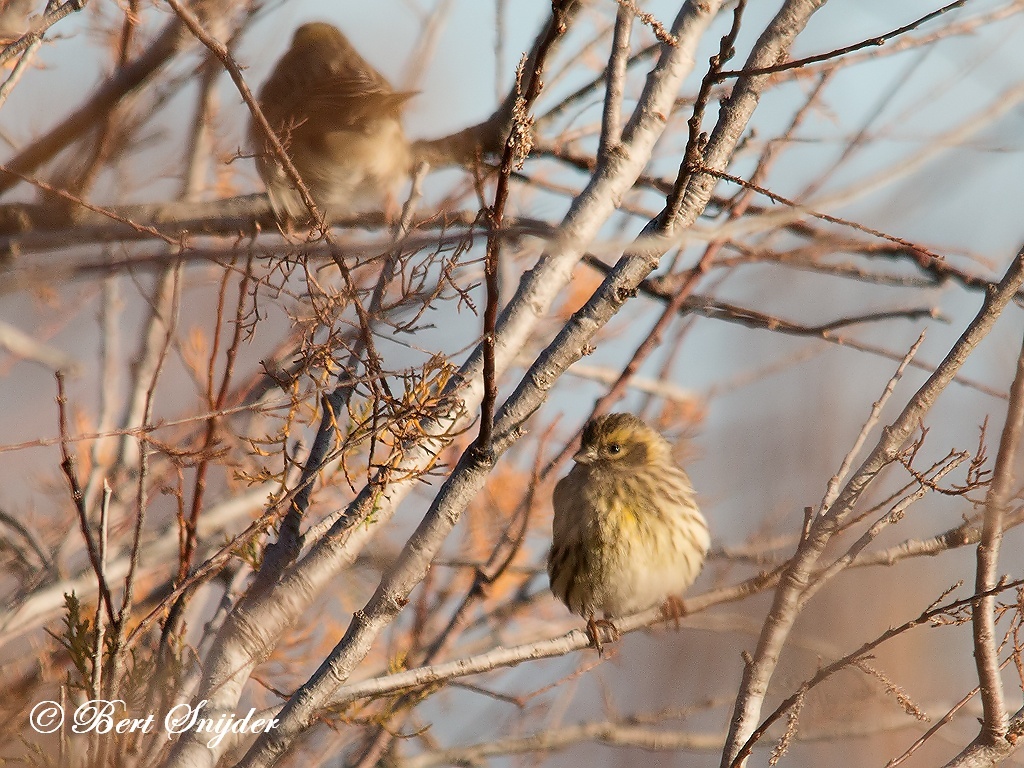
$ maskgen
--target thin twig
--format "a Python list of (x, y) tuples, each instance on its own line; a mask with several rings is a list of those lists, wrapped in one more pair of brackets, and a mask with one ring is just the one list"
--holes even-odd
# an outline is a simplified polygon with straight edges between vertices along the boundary
[(665, 207), (660, 218), (660, 226), (664, 229), (669, 228), (679, 215), (689, 180), (695, 172), (702, 171), (704, 150), (709, 137), (701, 131), (705, 112), (714, 86), (720, 77), (723, 65), (735, 55), (735, 43), (738, 36), (747, 0), (738, 0), (734, 8), (730, 30), (720, 39), (719, 50), (709, 59), (709, 69), (704, 75), (688, 124), (688, 138), (676, 179), (671, 191), (667, 197)]
[(885, 405), (903, 374), (923, 342), (926, 334), (922, 332), (903, 358), (894, 374), (887, 383), (881, 395), (873, 404), (869, 414), (852, 446), (844, 458), (839, 469), (830, 479), (827, 485), (825, 494), (819, 507), (819, 514), (829, 509), (839, 493), (840, 485), (845, 479), (852, 465), (853, 460), (860, 451), (870, 431), (876, 424)]
[(113, 622), (114, 614), (111, 592), (105, 578), (100, 556), (99, 547), (92, 536), (83, 494), (75, 469), (76, 462), (69, 449), (66, 408), (67, 402), (64, 385), (64, 375), (60, 370), (55, 373), (58, 392), (57, 398), (62, 461), (61, 466), (62, 471), (68, 481), (77, 515), (81, 534), (85, 542), (91, 566), (96, 576), (101, 600), (106, 609), (108, 621)]
[(205, 30), (199, 18), (178, 0), (166, 0), (189, 31), (219, 59), (231, 78), (255, 121), (262, 133), (262, 138), (267, 142), (290, 182), (296, 189), (321, 234), (326, 233), (326, 225), (324, 219), (304, 182), (292, 163), (281, 141), (264, 116), (255, 98), (245, 82), (240, 69), (228, 50), (224, 45)]
[(480, 429), (476, 444), (477, 450), (486, 455), (490, 453), (497, 392), (495, 353), (497, 316), (500, 295), (498, 279), (500, 248), (500, 240), (493, 235), (501, 230), (509, 191), (509, 182), (512, 172), (520, 168), (531, 150), (533, 117), (530, 113), (543, 87), (543, 76), (548, 56), (558, 40), (568, 29), (568, 9), (577, 0), (558, 0), (552, 4), (552, 18), (540, 43), (524, 89), (521, 84), (529, 58), (525, 53), (521, 59), (516, 78), (517, 99), (512, 114), (512, 122), (503, 147), (493, 204), (484, 212), (489, 225), (485, 262), (486, 303), (484, 312), (483, 357), (484, 395), (481, 402)]
[[(1024, 420), (1024, 346), (1022, 346), (1014, 379), (1010, 389), (1010, 397), (991, 482), (987, 495), (980, 542), (977, 548), (976, 593), (992, 589), (998, 581), (998, 558), (1006, 510), (1013, 491), (1014, 471)], [(984, 744), (993, 745), (1004, 739), (1007, 726), (1007, 716), (999, 667), (995, 626), (995, 598), (980, 598), (972, 607), (972, 624), (975, 656), (983, 707), (983, 724), (977, 740)]]
[(777, 73), (840, 57), (864, 48), (883, 45), (889, 40), (897, 37), (915, 29), (925, 23), (965, 4), (969, 0), (956, 0), (941, 8), (933, 11), (910, 23), (878, 36), (861, 41), (857, 43), (820, 54), (772, 66), (732, 71), (724, 71), (719, 74), (719, 80), (743, 76), (750, 77)]
[(926, 382), (921, 386), (900, 414), (882, 434), (879, 441), (827, 511), (816, 519), (808, 536), (800, 542), (796, 553), (786, 568), (761, 634), (755, 654), (745, 668), (730, 727), (730, 737), (723, 754), (723, 766), (736, 765), (735, 758), (754, 732), (764, 698), (780, 657), (782, 648), (798, 616), (800, 601), (818, 557), (881, 470), (895, 459), (907, 439), (966, 360), (989, 331), (1024, 282), (1024, 250), (1013, 259), (996, 290), (986, 295), (982, 308)]
[(88, 0), (67, 0), (67, 1), (51, 9), (39, 19), (34, 21), (31, 29), (16, 40), (5, 47), (0, 52), (0, 66), (22, 51), (27, 51), (33, 44), (38, 42), (49, 28), (71, 14), (83, 10), (88, 3)]
[(995, 595), (1024, 584), (1024, 579), (1002, 584), (981, 594), (976, 594), (936, 607), (932, 607), (910, 620), (894, 628), (890, 628), (873, 640), (865, 643), (849, 654), (825, 666), (803, 684), (798, 691), (785, 700), (754, 730), (729, 764), (733, 768), (739, 768), (750, 754), (753, 747), (769, 728), (791, 708), (806, 691), (824, 681), (837, 672), (860, 660), (864, 660), (870, 652), (885, 642), (907, 631), (939, 617), (956, 611), (969, 605), (981, 598)]
[[(953, 718), (972, 698), (978, 694), (980, 687), (976, 686), (958, 701), (906, 750), (902, 754), (886, 763), (885, 768), (894, 768), (905, 761), (939, 730), (950, 722)], [(1007, 657), (999, 668), (1005, 667), (1011, 661), (1011, 657)]]

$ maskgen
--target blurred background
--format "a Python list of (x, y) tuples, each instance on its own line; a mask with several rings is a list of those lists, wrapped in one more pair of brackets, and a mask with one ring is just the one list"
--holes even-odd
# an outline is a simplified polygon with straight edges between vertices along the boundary
[[(136, 621), (154, 609), (180, 576), (181, 527), (194, 503), (207, 520), (195, 564), (244, 529), (313, 439), (320, 396), (340, 367), (354, 313), (335, 299), (338, 279), (316, 245), (277, 233), (266, 208), (227, 211), (224, 200), (252, 201), (263, 189), (246, 144), (248, 111), (223, 67), (193, 41), (122, 99), (108, 121), (86, 118), (76, 139), (23, 175), (47, 184), (12, 183), (0, 201), (0, 545), (0, 661), (13, 690), (4, 708), (2, 757), (24, 759), (28, 709), (75, 677), (73, 658), (60, 644), (67, 591), (95, 610), (96, 590), (62, 465), (54, 369), (66, 372), (68, 435), (94, 511), (106, 479), (123, 511), (111, 521), (112, 558), (130, 545), (139, 472), (133, 403), (149, 396), (149, 483)], [(899, 362), (923, 332), (924, 340), (880, 418), (891, 422), (978, 312), (987, 282), (998, 280), (1021, 246), (1023, 2), (971, 0), (891, 40), (774, 75), (727, 171), (800, 206), (851, 224), (800, 215), (792, 227), (761, 216), (786, 210), (786, 203), (753, 193), (743, 229), (720, 252), (614, 409), (641, 414), (671, 438), (696, 488), (714, 537), (712, 556), (691, 595), (726, 587), (785, 561), (796, 545), (806, 507), (816, 507)], [(290, 764), (357, 765), (380, 732), (402, 735), (386, 746), (387, 765), (717, 765), (744, 664), (771, 602), (770, 590), (625, 637), (603, 658), (590, 650), (472, 677), (396, 705), (367, 699), (320, 726), (284, 759)], [(352, 678), (382, 676), (443, 627), (514, 516), (529, 508), (522, 545), (441, 656), (447, 660), (556, 635), (582, 625), (548, 594), (544, 560), (550, 539), (550, 492), (564, 465), (540, 483), (535, 472), (564, 448), (664, 311), (665, 301), (642, 291), (599, 333), (594, 350), (555, 384), (544, 406), (465, 514), (410, 604)], [(205, 25), (228, 45), (251, 89), (259, 87), (304, 21), (331, 21), (397, 89), (418, 91), (403, 114), (410, 139), (434, 141), (489, 119), (513, 87), (517, 63), (550, 16), (550, 2), (405, 1), (362, 3), (295, 1), (232, 5)], [(976, 685), (969, 621), (906, 631), (873, 652), (876, 675), (850, 668), (809, 692), (785, 763), (795, 766), (875, 766), (901, 755), (929, 726), (901, 707), (894, 685), (935, 721)], [(922, 612), (959, 581), (949, 600), (971, 595), (976, 549), (967, 546), (846, 571), (828, 582), (802, 611), (770, 688), (766, 714), (820, 668)], [(589, 0), (554, 53), (537, 103), (534, 151), (513, 179), (506, 216), (557, 227), (592, 174), (578, 158), (595, 158), (604, 92), (600, 83), (579, 95), (606, 67), (617, 3)], [(87, 100), (129, 60), (143, 56), (174, 15), (164, 4), (92, 3), (51, 27), (0, 107), (6, 168)], [(371, 594), (477, 428), (471, 428), (442, 453), (440, 463), (261, 665), (239, 708), (273, 706), (308, 678)], [(406, 275), (426, 274), (421, 297), (394, 312), (411, 329), (380, 331), (378, 346), (388, 372), (425, 371), (436, 355), (461, 366), (482, 334), (482, 234), (455, 256), (410, 255)], [(920, 472), (955, 451), (977, 452), (983, 423), (991, 470), (1024, 325), (1013, 304), (921, 425), (928, 433), (913, 462)], [(941, 7), (925, 0), (833, 2), (816, 13), (793, 45), (791, 59), (822, 54), (894, 31)], [(476, 168), (441, 162), (423, 180), (418, 233), (437, 239), (444, 216), (472, 218), (495, 187), (486, 156)], [(869, 554), (929, 540), (976, 518), (985, 487), (928, 494), (870, 544)], [(729, 3), (708, 30), (643, 177), (672, 184), (683, 156), (694, 95), (733, 17)], [(665, 190), (640, 181), (604, 225), (590, 252), (609, 266), (664, 204)], [(499, 385), (506, 396), (555, 333), (601, 282), (601, 270), (582, 264)], [(178, 647), (184, 672), (213, 638), (203, 624), (245, 587), (242, 576), (208, 583), (192, 597)], [(316, 488), (308, 520), (330, 519), (365, 482), (373, 457), (364, 442)], [(975, 736), (980, 707), (974, 699), (905, 763), (922, 766), (944, 764)], [(859, 503), (865, 518), (831, 544), (828, 562), (844, 552), (914, 478), (891, 465)], [(176, 234), (168, 240), (112, 234), (48, 187), (76, 190), (75, 197)], [(544, 239), (524, 234), (502, 250), (502, 296), (506, 300), (543, 251)], [(747, 6), (729, 70), (738, 68), (780, 5), (774, 2)], [(362, 221), (336, 231), (351, 253), (378, 253), (388, 241), (385, 224)], [(666, 255), (656, 275), (695, 266), (707, 244), (695, 239)], [(640, 57), (627, 74), (623, 112), (630, 115), (656, 57)], [(713, 232), (740, 186), (722, 181), (699, 227)], [(1000, 570), (1022, 577), (1022, 534), (1016, 526), (1004, 538)], [(212, 442), (202, 442), (206, 413), (235, 407)], [(680, 4), (651, 0), (642, 9), (669, 27)], [(1020, 681), (1011, 662), (1005, 669), (1009, 711), (1021, 707)], [(656, 42), (652, 28), (637, 21), (630, 41), (635, 52)], [(1017, 619), (1010, 591), (1002, 622), (1012, 654)], [(728, 81), (716, 87), (703, 126), (712, 131)], [(267, 375), (301, 358), (287, 385), (276, 388)], [(967, 483), (966, 463), (938, 482), (947, 491)], [(949, 273), (922, 268), (921, 251), (941, 255)], [(380, 271), (368, 257), (356, 276), (367, 287)], [(130, 45), (120, 53), (126, 16), (137, 19)], [(444, 752), (494, 744), (490, 757)], [(144, 380), (140, 372), (156, 347), (159, 371)], [(157, 306), (173, 307), (173, 323), (153, 322)], [(765, 765), (778, 731), (751, 760)], [(157, 644), (157, 628), (138, 640), (140, 652)], [(175, 202), (206, 230), (180, 223)]]

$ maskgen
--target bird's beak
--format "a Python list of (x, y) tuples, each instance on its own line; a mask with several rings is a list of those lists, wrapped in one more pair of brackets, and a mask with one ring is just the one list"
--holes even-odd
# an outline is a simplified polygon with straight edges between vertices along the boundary
[(582, 448), (572, 457), (576, 463), (585, 465), (591, 463), (597, 459), (597, 453), (595, 449), (591, 447), (587, 448)]

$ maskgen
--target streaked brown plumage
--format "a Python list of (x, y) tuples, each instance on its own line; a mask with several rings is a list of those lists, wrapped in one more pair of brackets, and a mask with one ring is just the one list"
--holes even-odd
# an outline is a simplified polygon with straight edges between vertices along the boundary
[(557, 484), (554, 493), (553, 541), (547, 565), (552, 591), (573, 612), (586, 618), (593, 634), (595, 615), (602, 614), (607, 619), (630, 615), (680, 597), (699, 574), (710, 542), (708, 527), (695, 502), (693, 489), (685, 472), (675, 464), (667, 440), (631, 414), (612, 414), (591, 420), (585, 428), (574, 468)]
[[(332, 218), (381, 208), (410, 171), (411, 153), (399, 119), (402, 107), (414, 93), (394, 91), (388, 81), (363, 59), (342, 33), (330, 23), (316, 22), (302, 25), (295, 32), (291, 47), (281, 58), (258, 95), (261, 110), (279, 138), (321, 212)], [(279, 220), (307, 221), (310, 216), (297, 191), (280, 168), (259, 127), (251, 119), (248, 137), (256, 155), (256, 165)]]

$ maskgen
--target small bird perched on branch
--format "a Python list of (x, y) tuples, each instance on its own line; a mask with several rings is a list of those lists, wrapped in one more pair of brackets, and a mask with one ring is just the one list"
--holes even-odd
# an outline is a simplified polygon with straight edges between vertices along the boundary
[[(258, 95), (260, 107), (321, 212), (329, 219), (394, 205), (395, 189), (409, 173), (412, 161), (409, 143), (402, 129), (399, 116), (404, 105), (414, 92), (395, 92), (388, 81), (363, 59), (343, 34), (330, 23), (317, 22), (301, 25), (295, 33), (290, 49), (283, 55)], [(266, 186), (270, 201), (279, 220), (306, 222), (311, 217), (300, 195), (281, 167), (261, 128), (250, 118), (249, 139), (256, 155), (256, 167)]]
[[(674, 462), (668, 441), (634, 415), (617, 413), (595, 418), (586, 425), (572, 471), (557, 483), (554, 493), (553, 539), (547, 565), (552, 592), (573, 612), (587, 619), (592, 642), (601, 650), (597, 624), (663, 604), (667, 614), (678, 617), (683, 593), (699, 575), (710, 543), (709, 529), (695, 502), (693, 489), (685, 472)], [(604, 621), (594, 621), (598, 611), (604, 615)]]

